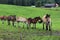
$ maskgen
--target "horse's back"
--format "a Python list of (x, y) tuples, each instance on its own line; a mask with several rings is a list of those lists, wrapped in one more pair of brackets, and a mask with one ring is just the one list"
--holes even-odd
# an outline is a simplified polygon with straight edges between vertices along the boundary
[(27, 18), (22, 17), (18, 17), (17, 16), (16, 21), (27, 21)]

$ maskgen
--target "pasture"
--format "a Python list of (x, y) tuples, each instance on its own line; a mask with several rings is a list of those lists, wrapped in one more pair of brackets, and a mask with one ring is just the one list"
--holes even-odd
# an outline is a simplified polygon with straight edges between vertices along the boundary
[[(25, 26), (23, 30), (23, 23), (20, 23), (20, 27), (16, 26), (19, 24), (15, 23), (16, 27), (11, 26), (13, 25), (8, 26), (7, 23), (7, 21), (3, 22), (5, 23), (3, 25), (0, 19), (0, 40), (60, 40), (60, 36), (59, 38), (60, 32), (60, 8), (59, 7), (57, 8), (34, 8), (27, 6), (29, 7), (23, 6), (9, 5), (4, 4), (0, 4), (0, 16), (7, 15), (5, 16), (12, 15), (16, 15), (17, 17), (20, 16), (28, 18), (30, 17), (35, 18), (33, 17), (39, 16), (43, 17), (43, 15), (45, 15), (47, 13), (51, 15), (52, 21), (52, 30), (53, 36), (52, 34), (51, 36), (49, 31), (46, 32), (46, 30), (42, 30), (42, 24), (37, 23), (37, 27), (36, 25), (37, 29), (26, 29), (26, 25), (24, 23)], [(33, 25), (32, 23), (31, 27)]]

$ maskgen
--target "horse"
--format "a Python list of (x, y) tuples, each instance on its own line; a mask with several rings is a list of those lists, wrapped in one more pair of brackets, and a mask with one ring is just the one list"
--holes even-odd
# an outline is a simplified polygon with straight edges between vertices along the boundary
[(35, 25), (36, 27), (36, 22), (38, 22), (34, 19), (30, 18), (28, 18), (28, 27), (31, 27), (31, 22), (33, 24), (36, 29)]
[(46, 25), (46, 29), (47, 31), (49, 27), (49, 31), (51, 31), (51, 23), (52, 25), (51, 19), (49, 14), (45, 14), (47, 15), (44, 15), (42, 19), (43, 21), (43, 31), (44, 29), (44, 24)]
[(3, 25), (5, 20), (6, 21), (7, 20), (7, 16), (0, 16), (0, 19), (2, 22)]
[(10, 21), (12, 21), (12, 25), (14, 26), (14, 22), (16, 21), (16, 15), (10, 15), (7, 17), (8, 25), (10, 25)]
[(22, 22), (23, 24), (23, 29), (24, 27), (24, 23), (27, 24), (28, 23), (27, 18), (23, 17), (16, 17), (16, 21), (18, 24), (19, 27), (19, 23)]
[(41, 17), (37, 17), (33, 18), (28, 18), (28, 24), (30, 28), (31, 24), (31, 22), (36, 30), (36, 24), (39, 20), (40, 24), (42, 21)]

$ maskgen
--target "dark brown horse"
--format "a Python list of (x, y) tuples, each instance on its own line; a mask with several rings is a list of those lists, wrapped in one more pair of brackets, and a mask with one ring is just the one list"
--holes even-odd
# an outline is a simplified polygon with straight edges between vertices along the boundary
[(16, 15), (11, 15), (7, 17), (8, 25), (10, 25), (10, 21), (12, 21), (12, 25), (14, 26), (14, 22), (16, 21)]
[(34, 17), (36, 18), (31, 19), (33, 18), (28, 18), (28, 25), (30, 28), (32, 22), (34, 28), (36, 28), (36, 23), (39, 21), (41, 24), (42, 20), (40, 17)]

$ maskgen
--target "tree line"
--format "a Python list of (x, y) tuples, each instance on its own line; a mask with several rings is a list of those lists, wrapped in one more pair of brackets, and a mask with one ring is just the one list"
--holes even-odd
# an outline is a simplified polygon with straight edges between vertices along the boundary
[(47, 3), (56, 3), (60, 5), (60, 0), (0, 0), (0, 3), (5, 3), (7, 1), (8, 4), (18, 5), (25, 6), (32, 6), (30, 5), (38, 6), (38, 7), (42, 6)]

